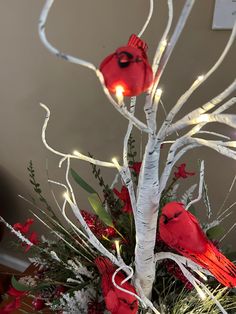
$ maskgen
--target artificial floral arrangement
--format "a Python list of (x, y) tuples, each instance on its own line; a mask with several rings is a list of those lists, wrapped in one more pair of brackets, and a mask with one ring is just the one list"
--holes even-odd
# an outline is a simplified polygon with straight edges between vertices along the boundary
[[(235, 97), (223, 102), (235, 90), (236, 81), (214, 98), (175, 122), (174, 118), (195, 90), (218, 68), (232, 45), (236, 32), (236, 22), (224, 51), (216, 62), (205, 75), (198, 77), (170, 111), (158, 130), (156, 120), (162, 95), (159, 85), (162, 74), (194, 4), (195, 0), (186, 0), (181, 14), (171, 38), (169, 34), (173, 16), (173, 0), (167, 0), (169, 15), (167, 25), (154, 57), (151, 66), (147, 56), (147, 45), (141, 38), (152, 16), (154, 0), (150, 0), (150, 10), (147, 20), (138, 35), (131, 35), (127, 44), (121, 47), (104, 59), (98, 69), (91, 63), (61, 52), (49, 43), (45, 34), (45, 27), (48, 14), (54, 0), (47, 0), (41, 14), (39, 21), (39, 34), (44, 45), (55, 55), (67, 61), (84, 66), (95, 72), (107, 97), (116, 110), (129, 121), (124, 141), (122, 166), (115, 157), (111, 162), (97, 160), (91, 155), (87, 156), (76, 151), (71, 154), (60, 152), (51, 147), (46, 140), (46, 132), (51, 112), (45, 104), (40, 105), (47, 112), (42, 131), (42, 140), (47, 149), (60, 157), (59, 168), (66, 162), (65, 184), (48, 179), (51, 185), (59, 186), (65, 191), (63, 204), (59, 204), (54, 194), (56, 205), (68, 226), (65, 227), (55, 214), (56, 210), (48, 203), (36, 178), (35, 170), (31, 161), (28, 168), (30, 180), (41, 204), (27, 200), (32, 206), (31, 214), (48, 227), (53, 235), (52, 239), (41, 238), (32, 230), (34, 221), (31, 217), (24, 223), (17, 222), (11, 227), (2, 217), (0, 219), (20, 240), (19, 244), (30, 257), (30, 262), (36, 266), (33, 276), (17, 279), (13, 276), (8, 295), (14, 297), (13, 301), (0, 310), (2, 314), (21, 308), (21, 297), (27, 295), (33, 298), (33, 312), (41, 312), (45, 306), (58, 313), (86, 313), (93, 314), (106, 313), (119, 314), (154, 313), (158, 314), (211, 313), (236, 313), (236, 267), (230, 259), (235, 258), (233, 252), (224, 252), (220, 245), (220, 240), (227, 235), (221, 226), (221, 222), (232, 213), (232, 205), (225, 207), (226, 200), (215, 219), (211, 219), (212, 212), (204, 178), (204, 161), (199, 162), (199, 171), (195, 172), (188, 169), (185, 163), (179, 161), (185, 153), (194, 148), (206, 146), (228, 157), (236, 159), (236, 142), (224, 135), (203, 129), (209, 122), (218, 122), (236, 128), (236, 115), (222, 113), (236, 103)], [(101, 195), (70, 166), (71, 159), (85, 160), (91, 164), (93, 173), (103, 191)], [(142, 160), (136, 160), (135, 140), (131, 133), (134, 126), (149, 135)], [(72, 178), (88, 195), (89, 209), (80, 209), (75, 192), (71, 183)], [(147, 96), (144, 107), (146, 123), (139, 120), (135, 115), (136, 97), (145, 92)], [(201, 224), (197, 218), (199, 212), (193, 205), (202, 199), (206, 205), (209, 222)], [(179, 184), (190, 176), (199, 176), (199, 184), (191, 185), (183, 195), (178, 195)], [(118, 171), (112, 184), (105, 184), (100, 167), (109, 167)], [(163, 170), (160, 166), (163, 145), (169, 147)], [(67, 213), (70, 209), (77, 219), (77, 223), (72, 222)], [(201, 134), (219, 139), (202, 139)], [(198, 185), (197, 197), (193, 196)], [(129, 108), (125, 105), (131, 98)]]

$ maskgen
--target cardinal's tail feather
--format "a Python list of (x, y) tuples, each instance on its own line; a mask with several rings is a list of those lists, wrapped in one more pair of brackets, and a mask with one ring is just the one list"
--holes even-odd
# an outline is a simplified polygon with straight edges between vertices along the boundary
[(145, 53), (147, 51), (148, 47), (146, 43), (137, 36), (134, 34), (132, 34), (129, 39), (128, 43), (128, 47), (129, 46), (142, 49)]
[(221, 283), (225, 286), (230, 287), (236, 287), (236, 266), (221, 253), (212, 243), (208, 242), (207, 247), (207, 251), (203, 254), (195, 254), (191, 255), (194, 260), (199, 264), (210, 271), (215, 278)]
[(109, 259), (105, 257), (101, 256), (98, 257), (94, 260), (96, 261), (94, 261), (101, 275), (104, 275), (112, 273), (113, 274), (116, 269), (115, 267)]

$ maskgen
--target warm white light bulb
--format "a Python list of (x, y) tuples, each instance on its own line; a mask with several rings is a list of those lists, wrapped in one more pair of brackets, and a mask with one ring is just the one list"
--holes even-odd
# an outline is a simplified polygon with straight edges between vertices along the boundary
[(204, 79), (204, 75), (200, 75), (199, 77), (198, 75), (198, 81), (202, 81)]
[(208, 279), (207, 278), (201, 271), (195, 270), (195, 271), (203, 280), (207, 281)]
[(68, 202), (70, 199), (70, 198), (67, 192), (65, 192), (64, 194), (63, 192), (63, 196)]
[(200, 115), (196, 120), (197, 120), (197, 123), (208, 122), (209, 122), (209, 116), (206, 114), (202, 114), (204, 115)]
[(118, 161), (115, 157), (111, 159), (113, 160), (112, 161), (114, 165), (115, 165), (118, 170), (120, 170), (121, 166), (119, 165)]
[(162, 92), (162, 88), (161, 90), (160, 88), (156, 90), (156, 96), (161, 97), (163, 90)]
[(79, 156), (81, 154), (76, 150), (74, 150), (73, 153), (73, 155)]
[(117, 256), (120, 256), (120, 247), (119, 240), (115, 240), (114, 243), (115, 241), (116, 252), (117, 250)]
[(118, 103), (121, 103), (123, 101), (124, 95), (123, 97), (124, 91), (124, 90), (123, 86), (119, 85), (118, 84), (115, 88), (117, 100), (118, 100)]
[(197, 285), (196, 284), (196, 289), (201, 299), (204, 300), (206, 299), (206, 295), (202, 289)]

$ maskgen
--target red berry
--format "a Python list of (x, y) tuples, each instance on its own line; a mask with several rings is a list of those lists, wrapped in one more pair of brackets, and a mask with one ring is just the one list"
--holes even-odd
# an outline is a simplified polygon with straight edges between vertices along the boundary
[(45, 301), (40, 298), (35, 298), (32, 303), (33, 306), (35, 310), (39, 310), (43, 309), (45, 305)]

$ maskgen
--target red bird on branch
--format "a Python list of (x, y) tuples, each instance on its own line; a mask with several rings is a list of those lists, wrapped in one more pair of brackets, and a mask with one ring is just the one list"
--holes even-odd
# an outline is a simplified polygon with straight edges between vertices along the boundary
[(113, 53), (105, 58), (102, 62), (100, 66), (100, 70), (104, 76), (105, 84), (108, 89), (111, 93), (116, 93), (117, 87), (122, 88), (124, 96), (136, 96), (148, 90), (148, 88), (152, 85), (153, 79), (153, 73), (146, 54), (147, 48), (147, 44), (134, 34), (130, 38), (127, 45), (119, 48)]
[[(116, 268), (107, 257), (98, 257), (95, 259), (95, 263), (101, 275), (102, 279), (102, 289), (105, 302), (107, 310), (114, 314), (136, 314), (138, 311), (138, 302), (135, 297), (116, 288), (112, 282), (112, 277), (116, 269)], [(116, 275), (115, 280), (116, 284), (124, 289), (136, 294), (134, 287), (130, 283), (126, 282), (123, 285), (122, 282), (126, 277), (120, 272)]]
[(170, 247), (178, 252), (211, 272), (219, 282), (228, 287), (236, 287), (236, 266), (230, 261), (211, 243), (202, 230), (198, 221), (194, 215), (187, 211), (185, 209), (181, 203), (175, 202), (170, 202), (163, 207), (160, 219), (159, 231), (161, 239)]

